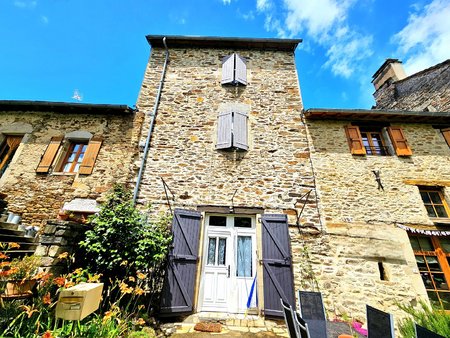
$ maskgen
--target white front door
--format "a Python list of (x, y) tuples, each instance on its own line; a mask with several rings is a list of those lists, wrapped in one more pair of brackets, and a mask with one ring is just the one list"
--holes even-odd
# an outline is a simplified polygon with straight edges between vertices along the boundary
[(241, 313), (245, 312), (256, 270), (256, 249), (255, 220), (254, 216), (230, 215), (207, 215), (205, 224), (206, 228), (205, 234), (203, 263), (201, 284), (199, 296), (200, 311), (215, 311), (235, 313)]

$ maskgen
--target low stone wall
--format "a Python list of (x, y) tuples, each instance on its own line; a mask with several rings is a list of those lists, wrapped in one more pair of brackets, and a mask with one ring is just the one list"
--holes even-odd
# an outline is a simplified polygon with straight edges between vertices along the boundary
[(55, 273), (64, 272), (67, 268), (67, 259), (58, 258), (58, 256), (66, 252), (70, 255), (76, 252), (78, 248), (78, 243), (84, 238), (84, 234), (87, 229), (87, 225), (69, 221), (49, 220), (42, 233), (39, 238), (39, 244), (36, 250), (35, 254), (42, 257), (42, 266), (46, 271), (50, 271)]

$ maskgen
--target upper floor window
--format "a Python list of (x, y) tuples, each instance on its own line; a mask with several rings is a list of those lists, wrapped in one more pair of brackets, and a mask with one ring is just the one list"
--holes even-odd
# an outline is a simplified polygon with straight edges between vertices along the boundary
[(245, 59), (240, 56), (236, 53), (234, 53), (225, 57), (222, 61), (222, 79), (221, 83), (224, 84), (243, 85), (247, 85), (247, 68)]
[(436, 188), (424, 187), (419, 187), (420, 194), (424, 204), (427, 211), (428, 216), (432, 218), (448, 218), (449, 212), (448, 206), (442, 193), (440, 189)]
[(216, 149), (229, 150), (235, 149), (242, 150), (248, 150), (247, 133), (247, 123), (248, 117), (246, 112), (231, 110), (219, 113), (217, 132), (218, 130)]
[(86, 174), (91, 174), (102, 143), (102, 137), (96, 136), (86, 132), (74, 132), (66, 135), (66, 138), (59, 136), (52, 137), (44, 153), (36, 170), (37, 173), (47, 173), (53, 170), (53, 172), (73, 173)]
[(361, 127), (353, 125), (347, 125), (345, 129), (348, 142), (352, 155), (376, 155), (380, 156), (391, 155), (389, 143), (392, 145), (393, 151), (399, 156), (409, 156), (413, 154), (404, 135), (403, 130), (399, 127), (389, 126), (391, 127)]
[(4, 139), (0, 145), (0, 177), (2, 176), (8, 167), (11, 162), (14, 155), (21, 142), (23, 135), (5, 135)]

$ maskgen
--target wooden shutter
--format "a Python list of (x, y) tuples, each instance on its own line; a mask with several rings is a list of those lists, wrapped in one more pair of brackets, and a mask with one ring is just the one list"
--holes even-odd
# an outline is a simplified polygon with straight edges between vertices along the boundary
[(245, 59), (240, 56), (237, 54), (235, 54), (235, 80), (241, 84), (246, 85), (247, 85), (247, 68)]
[(401, 128), (392, 126), (387, 128), (390, 137), (395, 150), (397, 155), (400, 156), (411, 156), (412, 152), (409, 146)]
[(217, 136), (217, 140), (216, 149), (226, 149), (231, 148), (232, 144), (232, 112), (231, 111), (227, 112), (223, 112), (219, 113), (217, 131), (218, 131)]
[(281, 306), (280, 299), (291, 305), (295, 304), (292, 264), (292, 259), (290, 245), (290, 240), (288, 227), (287, 216), (282, 214), (263, 214), (261, 219), (262, 221), (262, 251), (263, 273), (264, 295), (264, 312), (265, 316), (283, 317), (283, 311)]
[(226, 84), (233, 83), (234, 79), (235, 59), (235, 54), (233, 54), (223, 58), (222, 63), (222, 79), (221, 84)]
[(345, 129), (348, 142), (351, 152), (354, 155), (364, 155), (366, 154), (366, 150), (363, 144), (362, 138), (358, 126), (354, 126), (348, 125), (349, 126), (345, 126)]
[(444, 138), (446, 141), (448, 146), (450, 147), (450, 128), (444, 128), (446, 129), (441, 129), (442, 135), (443, 133)]
[(163, 316), (176, 316), (182, 313), (189, 313), (193, 311), (193, 306), (198, 257), (199, 240), (201, 216), (200, 212), (179, 209), (175, 209), (172, 227), (173, 243), (171, 251), (169, 252), (168, 263), (161, 298), (161, 303), (160, 314)]
[(233, 146), (240, 149), (244, 150), (248, 150), (247, 133), (247, 125), (248, 117), (246, 113), (242, 112), (234, 112), (233, 127)]
[(91, 174), (99, 151), (103, 140), (103, 138), (99, 136), (93, 136), (89, 142), (88, 146), (85, 153), (81, 164), (79, 170), (79, 174)]
[(63, 136), (55, 136), (57, 137), (52, 137), (50, 143), (49, 143), (45, 152), (41, 158), (40, 162), (36, 170), (37, 173), (48, 173), (56, 155), (63, 139)]

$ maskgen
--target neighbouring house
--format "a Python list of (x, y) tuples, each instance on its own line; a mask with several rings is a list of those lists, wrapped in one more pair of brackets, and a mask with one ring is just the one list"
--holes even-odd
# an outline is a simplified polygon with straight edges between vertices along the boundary
[(446, 111), (450, 111), (450, 59), (414, 74), (407, 76), (403, 69), (402, 62), (397, 59), (387, 59), (371, 78), (375, 88), (374, 96), (376, 101), (375, 109), (386, 109), (439, 112)]
[[(315, 196), (315, 187), (305, 126), (301, 118), (302, 103), (294, 56), (295, 50), (301, 39), (257, 39), (210, 37), (160, 36), (149, 35), (147, 39), (152, 48), (137, 104), (138, 108), (145, 116), (140, 144), (144, 149), (149, 126), (153, 126), (146, 163), (136, 193), (137, 203), (149, 203), (157, 210), (175, 209), (174, 234), (174, 247), (171, 254), (165, 289), (162, 296), (161, 315), (175, 315), (204, 311), (231, 313), (246, 313), (248, 300), (252, 305), (252, 309), (271, 316), (281, 316), (280, 296), (294, 305), (294, 287), (299, 290), (302, 280), (303, 237), (301, 227), (317, 234), (322, 231)], [(258, 305), (253, 302), (257, 292)], [(257, 288), (251, 288), (255, 280)]]
[[(134, 110), (124, 105), (115, 105), (30, 101), (11, 101), (1, 100), (0, 105), (0, 192), (10, 214), (4, 214), (2, 222), (18, 224), (20, 230), (31, 229), (36, 230), (40, 228), (47, 245), (38, 249), (38, 254), (47, 255), (50, 248), (52, 257), (63, 251), (64, 247), (70, 239), (61, 237), (54, 239), (56, 225), (48, 226), (49, 220), (55, 220), (60, 210), (64, 209), (68, 213), (77, 214), (82, 217), (98, 210), (97, 204), (103, 199), (105, 193), (116, 182), (126, 182), (129, 177), (130, 166), (134, 157), (137, 153), (137, 138), (134, 133), (135, 116)], [(31, 246), (24, 243), (23, 248)], [(18, 233), (13, 231), (10, 236)]]

